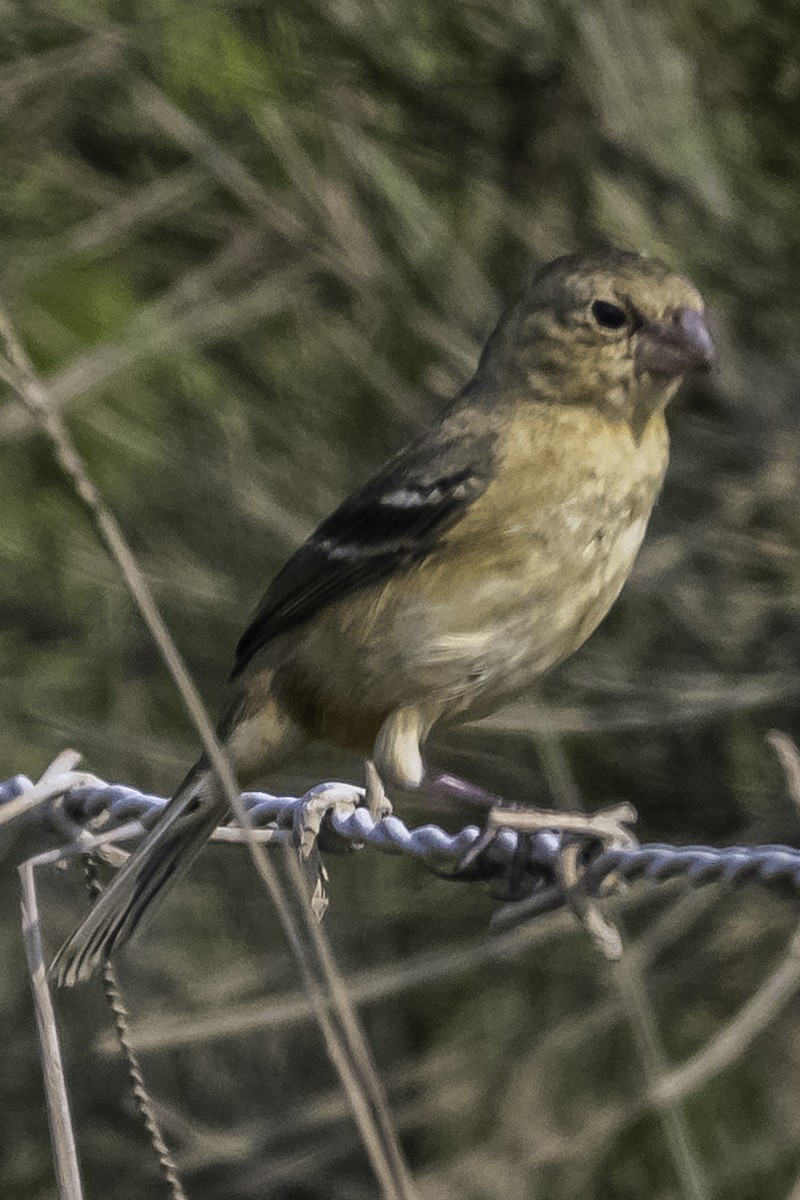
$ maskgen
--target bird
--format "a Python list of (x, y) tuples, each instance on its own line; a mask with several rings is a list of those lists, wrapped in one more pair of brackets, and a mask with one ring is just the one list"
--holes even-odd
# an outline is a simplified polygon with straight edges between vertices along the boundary
[[(217, 730), (241, 788), (253, 784), (311, 739), (324, 739), (366, 756), (373, 778), (390, 789), (474, 794), (466, 781), (428, 773), (423, 752), (431, 731), (484, 717), (525, 692), (537, 678), (577, 650), (605, 617), (632, 569), (667, 468), (669, 448), (665, 411), (686, 373), (710, 367), (716, 357), (700, 293), (687, 278), (657, 260), (631, 251), (611, 250), (559, 257), (537, 270), (492, 331), (472, 379), (432, 423), (329, 515), (275, 576), (236, 647), (229, 702)], [(190, 770), (157, 821), (56, 955), (50, 973), (61, 986), (83, 980), (123, 944), (195, 859), (228, 808), (222, 786), (204, 756)]]

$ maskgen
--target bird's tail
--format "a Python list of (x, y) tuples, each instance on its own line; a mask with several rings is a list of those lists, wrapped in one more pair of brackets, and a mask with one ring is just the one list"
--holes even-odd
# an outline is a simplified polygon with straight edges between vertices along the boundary
[(150, 907), (189, 868), (227, 809), (227, 802), (214, 772), (201, 760), (189, 772), (158, 820), (157, 824), (99, 897), (82, 923), (58, 951), (50, 968), (51, 975), (59, 986), (70, 986), (89, 977), (100, 964), (129, 939)]

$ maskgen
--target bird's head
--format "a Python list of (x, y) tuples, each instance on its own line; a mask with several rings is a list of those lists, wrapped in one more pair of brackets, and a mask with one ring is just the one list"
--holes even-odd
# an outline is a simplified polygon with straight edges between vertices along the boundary
[(614, 251), (593, 257), (571, 256), (557, 259), (542, 269), (498, 330), (504, 353), (517, 379), (548, 403), (592, 405), (619, 419), (639, 423), (670, 400), (686, 372), (707, 368), (714, 362), (714, 347), (705, 321), (703, 299), (689, 281), (659, 262), (634, 253)]

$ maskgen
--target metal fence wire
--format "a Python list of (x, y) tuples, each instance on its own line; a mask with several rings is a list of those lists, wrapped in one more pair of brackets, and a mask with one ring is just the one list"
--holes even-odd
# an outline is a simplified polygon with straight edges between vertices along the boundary
[[(214, 831), (214, 840), (239, 841), (253, 837), (264, 844), (296, 847), (305, 858), (365, 848), (411, 856), (444, 879), (487, 882), (500, 898), (513, 901), (497, 912), (497, 925), (514, 924), (566, 905), (608, 958), (620, 958), (622, 944), (616, 929), (601, 913), (596, 898), (617, 889), (621, 880), (654, 884), (681, 877), (691, 884), (760, 882), (800, 893), (800, 850), (780, 845), (715, 847), (634, 844), (609, 848), (556, 828), (528, 832), (510, 827), (523, 810), (492, 809), (486, 824), (493, 836), (471, 824), (452, 834), (432, 823), (410, 828), (394, 814), (375, 818), (365, 805), (363, 789), (344, 783), (322, 783), (299, 798), (246, 792), (242, 801), (252, 829), (248, 832), (232, 821)], [(65, 750), (35, 783), (22, 774), (0, 783), (0, 826), (26, 816), (51, 823), (60, 845), (21, 864), (23, 930), (36, 1015), (58, 1193), (62, 1200), (85, 1200), (66, 1077), (43, 951), (34, 870), (80, 852), (122, 858), (114, 843), (141, 835), (169, 802), (124, 785), (111, 785), (76, 769), (78, 754)], [(797, 987), (798, 958), (795, 937), (784, 960), (725, 1033), (689, 1062), (671, 1072), (655, 1071), (651, 1091), (668, 1133), (676, 1168), (692, 1200), (707, 1196), (677, 1098), (731, 1057), (742, 1039), (747, 1039)], [(131, 1089), (171, 1200), (187, 1200), (182, 1181), (165, 1138), (130, 1035), (128, 1015), (112, 963), (105, 962), (101, 976), (130, 1078)], [(399, 1167), (382, 1183), (382, 1194), (392, 1200), (415, 1200), (417, 1193), (400, 1151)], [(646, 1002), (630, 1016), (637, 1034), (651, 1027)], [(637, 995), (636, 970), (627, 959), (621, 993)], [(656, 1061), (649, 1049), (643, 1059)]]
[[(529, 834), (502, 827), (467, 869), (459, 869), (482, 833), (473, 823), (451, 834), (432, 822), (411, 828), (395, 815), (375, 819), (362, 804), (363, 790), (346, 783), (322, 783), (300, 797), (279, 797), (260, 792), (245, 793), (243, 799), (252, 826), (269, 845), (300, 840), (302, 829), (319, 828), (321, 850), (332, 852), (362, 848), (414, 857), (442, 877), (460, 881), (486, 880), (502, 898), (525, 902), (535, 911), (557, 907), (568, 899), (559, 878), (558, 863), (569, 835), (547, 830)], [(597, 895), (613, 880), (640, 881), (653, 884), (681, 877), (696, 885), (718, 882), (774, 884), (800, 893), (800, 850), (783, 845), (727, 846), (652, 844), (594, 850), (584, 857), (580, 881), (585, 892)], [(134, 821), (146, 827), (154, 822), (168, 801), (128, 786), (98, 782), (76, 785), (45, 807), (48, 817), (68, 840), (87, 830), (97, 838)], [(0, 783), (0, 818), (7, 804), (29, 793), (35, 785), (22, 774)], [(218, 828), (216, 840), (239, 841), (242, 830), (232, 824)], [(509, 809), (508, 820), (513, 824), (514, 812)]]

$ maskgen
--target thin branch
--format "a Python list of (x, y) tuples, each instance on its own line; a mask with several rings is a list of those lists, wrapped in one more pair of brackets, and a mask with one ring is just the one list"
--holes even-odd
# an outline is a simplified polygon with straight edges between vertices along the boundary
[(661, 1077), (652, 1088), (654, 1099), (659, 1103), (669, 1103), (692, 1092), (716, 1076), (737, 1060), (800, 989), (800, 931), (791, 940), (786, 956), (718, 1036), (712, 1039), (693, 1057)]
[(21, 901), (23, 935), (33, 996), (44, 1082), (46, 1103), (51, 1134), (56, 1181), (60, 1200), (84, 1200), (75, 1138), (53, 1004), (44, 960), (34, 873), (35, 860), (29, 860), (19, 867), (22, 895)]
[[(639, 1056), (645, 1081), (652, 1088), (665, 1066), (665, 1057), (654, 1011), (643, 982), (641, 966), (634, 956), (625, 953), (620, 939), (621, 956), (610, 967), (614, 988), (628, 1020)], [(685, 1113), (676, 1098), (664, 1103), (659, 1112), (663, 1132), (683, 1195), (693, 1200), (708, 1200), (710, 1192), (694, 1147)], [(574, 803), (580, 796), (569, 762), (560, 739), (553, 737), (539, 743), (540, 752), (544, 749), (543, 763), (549, 783), (560, 803)]]
[(24, 100), (31, 89), (50, 89), (52, 94), (62, 93), (68, 80), (106, 71), (120, 59), (120, 41), (106, 33), (94, 34), (75, 44), (40, 53), (17, 58), (0, 70), (0, 113), (7, 118), (13, 109)]
[[(388, 1103), (363, 1033), (323, 933), (312, 917), (302, 875), (290, 872), (294, 905), (290, 904), (276, 870), (262, 846), (250, 836), (248, 844), (255, 866), (274, 904), (313, 1003), (328, 1053), (345, 1089), (371, 1165), (387, 1200), (409, 1200), (415, 1193), (392, 1121)], [(75, 447), (56, 406), (52, 403), (5, 311), (0, 306), (0, 333), (5, 343), (8, 359), (0, 362), (0, 371), (41, 425), (66, 476), (92, 516), (101, 537), (116, 564), (177, 687), (228, 802), (245, 831), (251, 829), (234, 774), (195, 685), (160, 614), (151, 591), (111, 510), (106, 506)], [(308, 931), (315, 924), (316, 936), (310, 938)]]
[[(50, 410), (76, 402), (88, 392), (101, 387), (120, 375), (171, 351), (177, 345), (197, 345), (227, 334), (233, 328), (241, 331), (283, 311), (294, 300), (308, 273), (295, 265), (276, 271), (231, 296), (220, 296), (217, 289), (228, 274), (237, 276), (252, 258), (254, 239), (249, 233), (227, 245), (209, 267), (188, 273), (167, 293), (140, 310), (119, 337), (100, 344), (79, 355), (41, 386)], [(0, 439), (11, 440), (20, 437), (34, 427), (35, 411), (26, 400), (27, 412), (16, 407), (7, 407), (0, 415)], [(25, 371), (9, 372), (9, 363), (4, 363), (0, 372), (5, 380), (20, 395), (26, 386)]]
[[(652, 1091), (665, 1068), (666, 1060), (653, 1008), (648, 996), (638, 965), (624, 954), (621, 959), (612, 969), (617, 992), (628, 1017), (628, 1021), (633, 1032), (648, 1089)], [(685, 1114), (677, 1096), (668, 1099), (659, 1107), (658, 1114), (683, 1195), (694, 1200), (708, 1200), (711, 1194), (706, 1176), (700, 1164)]]

